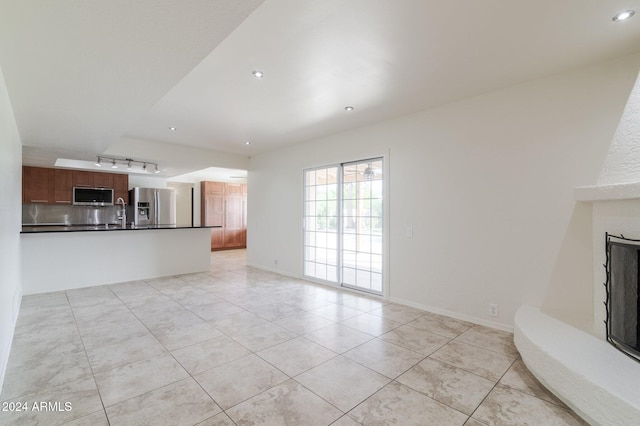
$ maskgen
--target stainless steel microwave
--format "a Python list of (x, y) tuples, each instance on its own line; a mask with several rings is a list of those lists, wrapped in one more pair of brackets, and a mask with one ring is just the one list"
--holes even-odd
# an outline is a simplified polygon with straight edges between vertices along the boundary
[(114, 189), (106, 188), (73, 187), (73, 205), (96, 206), (108, 206), (114, 204)]

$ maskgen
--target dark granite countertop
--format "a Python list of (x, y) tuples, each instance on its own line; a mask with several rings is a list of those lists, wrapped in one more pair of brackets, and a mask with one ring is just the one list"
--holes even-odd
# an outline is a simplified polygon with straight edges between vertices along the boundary
[(98, 225), (24, 225), (23, 224), (21, 234), (46, 233), (58, 233), (100, 231), (129, 231), (171, 229), (192, 229), (215, 228), (221, 228), (221, 226), (200, 226), (196, 227), (184, 226), (161, 225), (143, 226), (134, 226), (129, 224), (124, 228), (117, 224), (102, 224)]

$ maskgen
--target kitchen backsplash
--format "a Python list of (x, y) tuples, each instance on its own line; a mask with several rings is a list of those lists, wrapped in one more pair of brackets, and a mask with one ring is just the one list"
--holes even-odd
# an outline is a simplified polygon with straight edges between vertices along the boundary
[(117, 223), (117, 206), (106, 206), (102, 207), (86, 206), (58, 205), (36, 204), (22, 204), (22, 225), (90, 225), (113, 224)]

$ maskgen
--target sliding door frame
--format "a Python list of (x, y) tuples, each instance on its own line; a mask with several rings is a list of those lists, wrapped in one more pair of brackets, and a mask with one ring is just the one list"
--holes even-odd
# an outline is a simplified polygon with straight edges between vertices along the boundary
[[(301, 270), (301, 276), (306, 280), (344, 289), (357, 291), (374, 296), (378, 296), (386, 298), (390, 298), (390, 279), (391, 275), (390, 264), (390, 243), (389, 232), (391, 220), (389, 207), (390, 205), (389, 150), (382, 154), (374, 154), (348, 160), (334, 161), (329, 161), (323, 164), (317, 164), (303, 169), (302, 201), (303, 207), (301, 245), (302, 249)], [(343, 201), (342, 196), (343, 184), (342, 179), (343, 165), (378, 159), (382, 159), (383, 187), (383, 208), (382, 245), (383, 249), (382, 260), (382, 293), (374, 292), (369, 292), (364, 289), (346, 285), (342, 285), (342, 239)], [(305, 253), (307, 241), (307, 235), (305, 225), (307, 216), (306, 205), (306, 172), (323, 169), (333, 167), (339, 167), (338, 197), (339, 203), (337, 248), (338, 254), (338, 276), (336, 281), (322, 280), (305, 274), (305, 263), (306, 257)]]

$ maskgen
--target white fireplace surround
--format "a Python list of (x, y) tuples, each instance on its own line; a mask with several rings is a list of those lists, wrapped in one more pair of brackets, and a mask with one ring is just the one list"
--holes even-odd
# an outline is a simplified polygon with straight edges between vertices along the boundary
[(590, 334), (548, 316), (535, 308), (524, 306), (517, 312), (514, 321), (514, 341), (526, 365), (541, 382), (583, 418), (592, 424), (613, 425), (640, 424), (640, 363), (632, 359), (607, 342), (605, 326), (606, 272), (603, 266), (606, 262), (605, 233), (640, 240), (640, 75), (630, 95), (608, 151), (596, 185), (575, 188), (575, 202), (589, 202), (592, 208), (593, 298), (593, 328), (589, 330)]
[(525, 364), (542, 383), (577, 413), (591, 424), (612, 425), (640, 424), (640, 363), (632, 359), (607, 342), (604, 322), (606, 315), (604, 304), (606, 297), (606, 272), (603, 265), (606, 261), (605, 244), (605, 234), (623, 235), (628, 238), (640, 239), (640, 182), (580, 187), (575, 189), (575, 197), (577, 202), (590, 202), (592, 206), (594, 323), (592, 335), (546, 315), (536, 308), (522, 306), (514, 318), (514, 340)]

